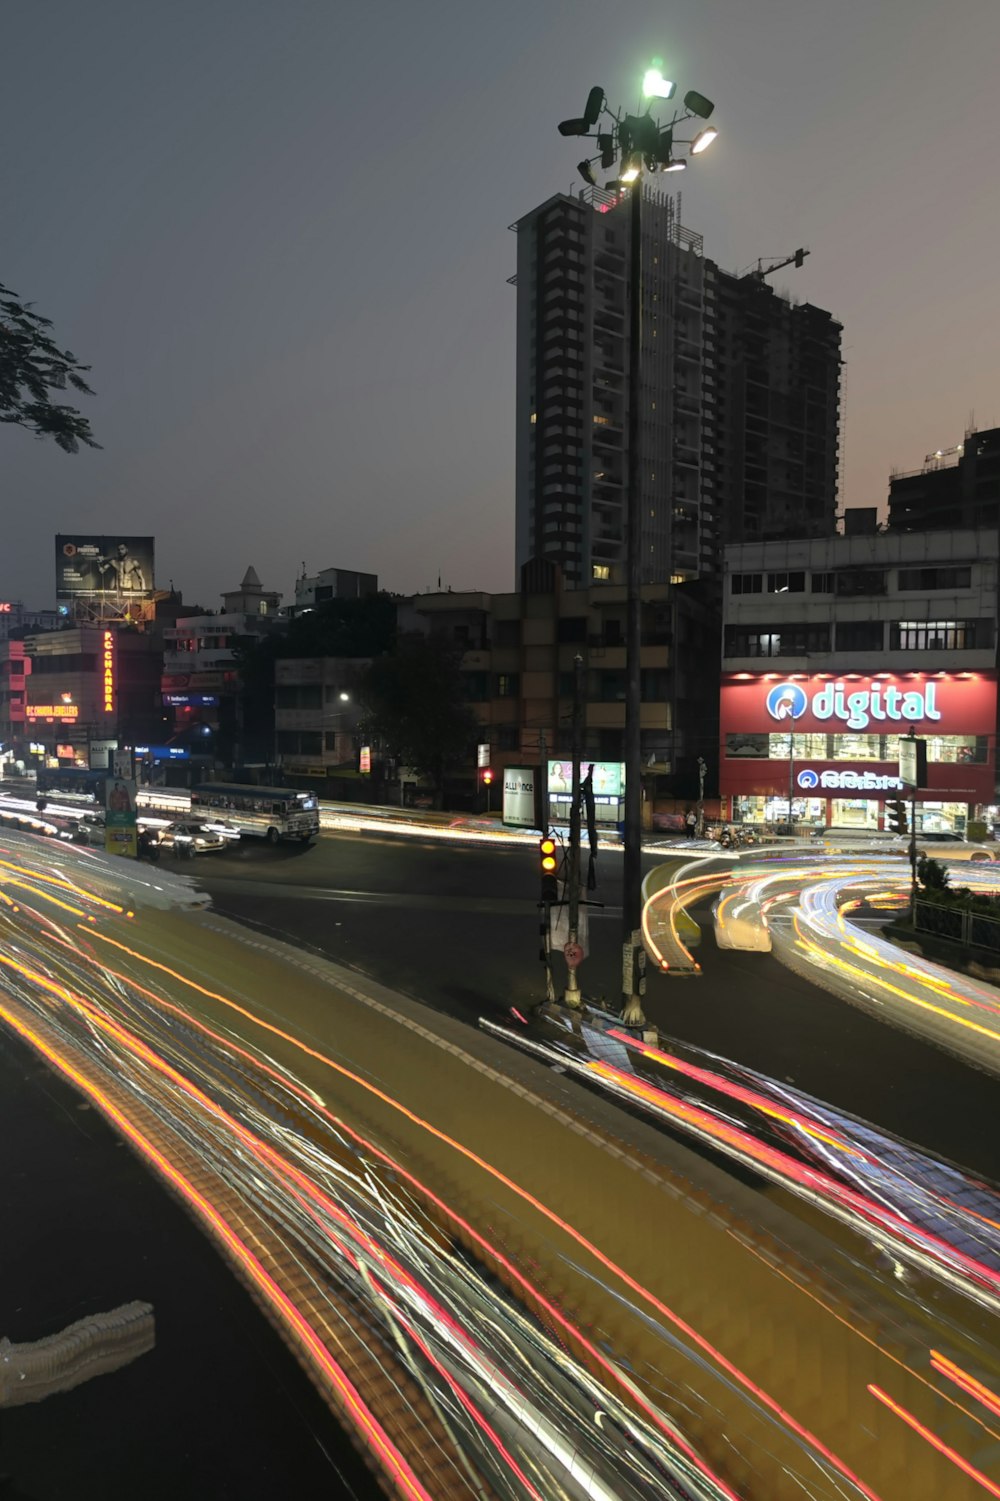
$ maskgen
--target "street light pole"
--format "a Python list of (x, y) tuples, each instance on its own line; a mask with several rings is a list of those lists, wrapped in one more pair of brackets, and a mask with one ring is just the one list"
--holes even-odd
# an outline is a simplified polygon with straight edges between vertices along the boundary
[[(714, 126), (703, 123), (694, 139), (679, 139), (674, 128), (694, 119), (706, 123), (715, 110), (713, 102), (694, 90), (684, 95), (683, 104), (667, 121), (652, 116), (653, 104), (673, 98), (677, 85), (663, 75), (663, 61), (656, 59), (644, 76), (642, 88), (645, 104), (635, 116), (610, 109), (600, 85), (589, 90), (583, 115), (559, 122), (560, 135), (596, 139), (598, 154), (577, 164), (584, 181), (596, 188), (595, 163), (608, 170), (620, 158), (619, 177), (607, 185), (623, 201), (625, 188), (630, 188), (628, 291), (629, 315), (628, 475), (625, 522), (626, 650), (624, 752), (625, 773), (622, 962), (622, 1018), (625, 1026), (644, 1026), (643, 1007), (645, 953), (641, 939), (642, 900), (641, 895), (642, 777), (641, 741), (642, 429), (642, 210), (644, 173), (672, 173), (686, 169), (687, 161), (678, 148), (687, 146), (690, 158), (698, 157), (719, 134)], [(611, 124), (598, 125), (602, 116), (608, 116)]]
[(642, 275), (641, 216), (643, 181), (641, 173), (632, 184), (630, 197), (629, 314), (628, 479), (626, 519), (626, 659), (624, 756), (625, 762), (623, 876), (622, 975), (622, 1014), (625, 1025), (640, 1027), (645, 1023), (641, 997), (645, 982), (638, 973), (641, 944), (641, 840), (642, 836), (641, 729), (641, 622), (642, 534), (641, 395)]

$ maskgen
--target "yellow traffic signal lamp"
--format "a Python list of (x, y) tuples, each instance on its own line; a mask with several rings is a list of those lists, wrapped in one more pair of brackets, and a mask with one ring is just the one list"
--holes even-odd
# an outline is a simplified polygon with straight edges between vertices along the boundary
[(557, 874), (558, 864), (558, 848), (555, 839), (546, 834), (539, 842), (539, 866), (541, 878), (541, 899), (544, 904), (558, 903), (559, 899), (559, 886)]
[(482, 772), (482, 784), (488, 787), (493, 783), (493, 771), (489, 768), (484, 768)]

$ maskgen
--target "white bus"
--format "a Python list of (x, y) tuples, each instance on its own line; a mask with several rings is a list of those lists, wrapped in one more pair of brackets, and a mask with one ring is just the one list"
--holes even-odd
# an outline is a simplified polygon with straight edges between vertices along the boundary
[(273, 845), (284, 839), (297, 839), (307, 843), (318, 833), (320, 825), (318, 800), (315, 794), (287, 788), (272, 788), (250, 785), (207, 783), (192, 788), (190, 798), (192, 817), (218, 818), (238, 829), (241, 834), (266, 838)]

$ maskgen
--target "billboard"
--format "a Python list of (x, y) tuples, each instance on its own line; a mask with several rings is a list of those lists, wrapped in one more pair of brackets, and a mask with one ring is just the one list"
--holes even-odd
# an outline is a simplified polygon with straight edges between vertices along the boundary
[(141, 599), (150, 597), (154, 588), (154, 539), (150, 537), (81, 534), (63, 535), (56, 535), (56, 598), (63, 599), (98, 597), (121, 599)]
[[(625, 778), (625, 763), (592, 761), (586, 757), (581, 760), (580, 774), (582, 780), (592, 768), (595, 802), (602, 803), (617, 801), (624, 796)], [(572, 761), (568, 760), (549, 760), (548, 765), (548, 789), (550, 797), (558, 799), (569, 799), (572, 794)]]
[(105, 850), (106, 854), (136, 857), (137, 850), (136, 783), (132, 780), (112, 776), (106, 780), (105, 795), (106, 818), (105, 829)]
[(502, 821), (505, 826), (529, 829), (540, 828), (540, 768), (532, 766), (511, 766), (504, 769), (503, 781)]

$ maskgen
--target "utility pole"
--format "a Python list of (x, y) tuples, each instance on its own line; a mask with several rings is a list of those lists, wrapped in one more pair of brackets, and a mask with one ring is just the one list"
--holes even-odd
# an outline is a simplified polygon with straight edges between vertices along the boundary
[(543, 835), (549, 833), (549, 803), (546, 736), (544, 729), (540, 731), (540, 775), (541, 779), (540, 800), (540, 809), (541, 831)]
[(577, 1009), (582, 1003), (577, 970), (583, 956), (579, 940), (580, 877), (581, 813), (581, 767), (583, 732), (583, 657), (578, 653), (574, 659), (572, 725), (571, 732), (572, 778), (567, 884), (568, 924), (567, 941), (564, 950), (568, 973), (564, 1001), (567, 1006)]
[(697, 831), (699, 838), (704, 836), (704, 790), (707, 768), (707, 764), (702, 756), (698, 756), (699, 788), (698, 815)]

